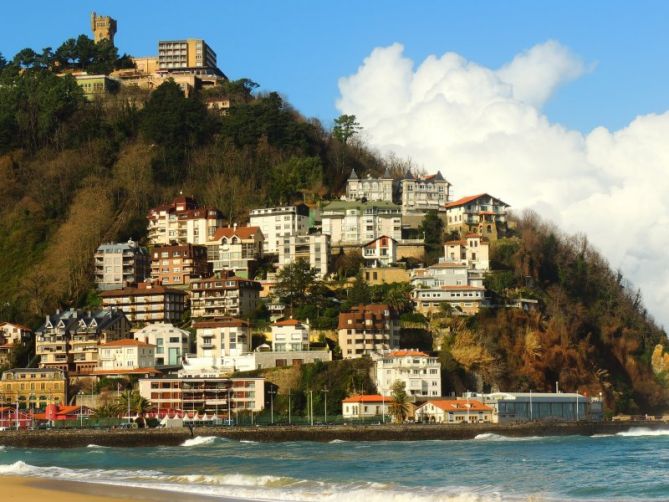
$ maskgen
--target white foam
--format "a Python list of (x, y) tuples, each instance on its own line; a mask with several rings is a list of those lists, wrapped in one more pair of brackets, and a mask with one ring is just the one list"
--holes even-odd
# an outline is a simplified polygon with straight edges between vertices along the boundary
[(339, 439), (335, 439), (328, 442), (331, 444), (346, 443), (347, 441)]
[(242, 443), (251, 444), (257, 444), (257, 441), (249, 440), (241, 440), (238, 442)]
[(438, 502), (499, 502), (504, 499), (496, 492), (477, 492), (470, 488), (453, 487), (449, 488), (412, 488), (374, 482), (335, 483), (271, 476), (255, 476), (243, 474), (207, 475), (194, 474), (186, 475), (170, 475), (155, 471), (141, 471), (86, 469), (72, 469), (57, 467), (38, 467), (19, 461), (8, 465), (0, 465), (0, 475), (13, 475), (43, 477), (92, 483), (156, 489), (177, 493), (188, 493), (253, 500), (269, 500), (306, 501), (310, 500), (337, 501), (345, 498), (349, 502)]
[(546, 438), (538, 436), (518, 437), (513, 437), (505, 436), (493, 433), (482, 433), (475, 436), (474, 440), (493, 441), (520, 441), (539, 440)]
[(91, 444), (87, 445), (87, 448), (95, 448), (95, 449), (110, 448), (106, 446), (102, 446), (94, 444)]
[(211, 444), (215, 442), (217, 438), (214, 436), (199, 436), (187, 440), (180, 446), (189, 447), (199, 446)]
[(644, 437), (669, 436), (669, 429), (664, 429), (654, 430), (642, 427), (634, 427), (626, 431), (620, 432), (616, 434), (617, 436), (628, 437)]

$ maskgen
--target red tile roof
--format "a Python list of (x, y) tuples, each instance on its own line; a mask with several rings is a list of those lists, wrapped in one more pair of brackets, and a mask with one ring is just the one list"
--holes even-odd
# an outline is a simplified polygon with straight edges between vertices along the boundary
[(87, 374), (94, 375), (119, 375), (142, 374), (158, 374), (162, 373), (154, 368), (138, 368), (134, 369), (126, 369), (112, 370), (96, 369)]
[(250, 327), (250, 322), (240, 319), (227, 318), (225, 319), (215, 320), (194, 322), (191, 326), (195, 329), (211, 328), (228, 327)]
[(373, 395), (357, 395), (351, 396), (342, 400), (342, 403), (389, 403), (393, 401), (392, 397), (379, 395), (378, 393)]
[(427, 402), (445, 411), (488, 411), (493, 412), (492, 408), (483, 404), (479, 401), (475, 400), (455, 399), (449, 400), (432, 400)]
[(1, 328), (6, 325), (9, 325), (17, 327), (20, 329), (28, 331), (32, 331), (31, 328), (28, 327), (24, 325), (17, 323), (7, 322), (3, 322), (1, 323), (0, 324), (0, 328)]
[(441, 286), (439, 289), (450, 291), (468, 290), (471, 291), (484, 291), (485, 287), (476, 286), (464, 285), (461, 285), (457, 286)]
[(464, 205), (477, 199), (487, 194), (483, 193), (482, 193), (477, 195), (467, 196), (459, 199), (446, 204), (446, 208), (457, 207), (463, 205)]
[(301, 321), (293, 319), (286, 319), (288, 320), (283, 320), (275, 322), (273, 325), (276, 326), (296, 326), (303, 323)]
[(236, 229), (232, 227), (223, 227), (218, 229), (211, 240), (216, 241), (220, 240), (224, 237), (229, 238), (235, 236), (241, 239), (248, 239), (253, 237), (256, 233), (260, 232), (260, 227), (254, 226), (250, 226), (246, 227), (237, 227)]
[(170, 294), (175, 294), (184, 296), (188, 294), (185, 291), (167, 287), (157, 284), (147, 284), (143, 283), (136, 287), (126, 287), (116, 290), (110, 290), (100, 293), (100, 297), (104, 298), (132, 296), (154, 296)]

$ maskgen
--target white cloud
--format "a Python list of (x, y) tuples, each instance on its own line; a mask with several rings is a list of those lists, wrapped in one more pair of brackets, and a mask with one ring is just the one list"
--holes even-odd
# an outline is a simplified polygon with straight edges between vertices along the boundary
[(664, 326), (669, 324), (669, 270), (663, 258), (669, 249), (669, 140), (669, 113), (639, 116), (623, 130), (613, 131), (600, 127), (585, 135), (549, 121), (540, 109), (559, 86), (580, 76), (589, 68), (557, 41), (548, 41), (516, 56), (511, 62), (496, 70), (479, 65), (453, 53), (428, 57), (418, 67), (403, 55), (403, 46), (399, 44), (375, 49), (363, 62), (355, 74), (340, 79), (337, 106), (342, 113), (355, 114), (363, 126), (366, 140), (378, 149), (410, 158), (430, 172), (440, 170), (454, 185), (457, 197), (486, 190), (510, 203), (515, 209), (532, 208), (570, 233), (585, 232), (593, 244), (603, 252), (614, 268), (620, 267), (625, 275), (641, 288), (650, 311)]

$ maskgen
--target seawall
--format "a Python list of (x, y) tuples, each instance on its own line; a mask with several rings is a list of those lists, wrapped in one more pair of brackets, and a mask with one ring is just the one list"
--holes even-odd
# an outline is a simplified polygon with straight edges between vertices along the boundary
[[(612, 434), (628, 430), (633, 427), (642, 427), (654, 430), (669, 429), (669, 423), (657, 422), (581, 422), (577, 423), (527, 423), (512, 425), (479, 424), (463, 425), (423, 425), (313, 426), (223, 427), (195, 427), (193, 436), (215, 436), (236, 440), (249, 440), (261, 442), (302, 441), (327, 442), (333, 440), (360, 441), (409, 441), (432, 440), (461, 440), (472, 439), (480, 434), (491, 433), (512, 437)], [(84, 447), (91, 444), (102, 446), (123, 447), (178, 446), (191, 437), (190, 431), (186, 428), (172, 429), (101, 430), (13, 430), (0, 432), (0, 445), (17, 447), (50, 448)]]

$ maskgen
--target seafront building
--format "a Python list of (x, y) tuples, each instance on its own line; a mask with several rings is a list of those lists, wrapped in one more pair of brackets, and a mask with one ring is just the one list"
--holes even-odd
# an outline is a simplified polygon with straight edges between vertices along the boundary
[(338, 320), (338, 341), (344, 359), (358, 358), (364, 355), (371, 355), (378, 352), (383, 352), (399, 348), (400, 326), (398, 316), (387, 304), (371, 304), (353, 307), (350, 311), (340, 313)]
[(603, 411), (601, 398), (589, 398), (577, 393), (552, 393), (532, 392), (524, 393), (502, 392), (475, 395), (476, 398), (493, 408), (493, 422), (498, 423), (512, 423), (526, 421), (552, 420), (556, 421), (595, 420), (601, 420)]
[(3, 372), (0, 384), (0, 404), (18, 404), (19, 408), (26, 409), (43, 409), (49, 404), (67, 403), (67, 380), (65, 370), (54, 368), (15, 368)]
[(304, 204), (297, 204), (299, 205), (254, 209), (250, 211), (250, 219), (249, 226), (260, 228), (264, 237), (263, 250), (264, 254), (278, 254), (280, 249), (289, 238), (300, 236), (307, 236), (309, 228), (309, 208)]
[(134, 241), (130, 240), (125, 243), (109, 243), (103, 244), (98, 247), (94, 256), (95, 268), (95, 281), (98, 289), (102, 291), (111, 290), (138, 284), (148, 278), (150, 273), (150, 256), (147, 249)]
[(390, 397), (379, 394), (372, 395), (355, 395), (342, 400), (342, 412), (344, 419), (379, 419), (387, 421), (391, 421), (390, 408), (394, 400)]
[(441, 396), (441, 365), (438, 359), (418, 350), (397, 350), (379, 356), (375, 364), (377, 389), (381, 395), (391, 395), (395, 383), (399, 381), (404, 384), (404, 389), (408, 395), (416, 398), (425, 397), (436, 397)]
[(415, 411), (416, 422), (457, 424), (466, 423), (493, 423), (493, 408), (473, 399), (439, 399), (437, 400), (430, 400), (417, 407)]

